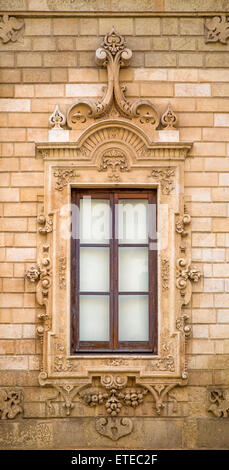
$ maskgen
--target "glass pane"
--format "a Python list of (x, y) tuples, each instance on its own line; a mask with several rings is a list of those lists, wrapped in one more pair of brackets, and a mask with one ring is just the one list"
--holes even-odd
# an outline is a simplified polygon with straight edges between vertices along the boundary
[(118, 235), (119, 243), (131, 243), (135, 244), (142, 243), (148, 243), (148, 199), (119, 199), (118, 208)]
[(119, 295), (119, 341), (149, 341), (149, 326), (148, 303), (148, 296), (144, 295), (140, 296), (136, 295)]
[(110, 233), (110, 201), (106, 199), (93, 199), (89, 196), (84, 198), (80, 200), (80, 239), (81, 243), (109, 243)]
[(84, 296), (80, 296), (80, 318), (79, 322), (80, 326), (80, 331), (79, 333), (80, 341), (109, 341), (109, 296), (90, 296), (86, 295)]
[(80, 247), (80, 292), (109, 292), (109, 248), (101, 247)]
[(148, 291), (148, 248), (140, 247), (120, 247), (119, 250), (119, 292), (139, 292)]

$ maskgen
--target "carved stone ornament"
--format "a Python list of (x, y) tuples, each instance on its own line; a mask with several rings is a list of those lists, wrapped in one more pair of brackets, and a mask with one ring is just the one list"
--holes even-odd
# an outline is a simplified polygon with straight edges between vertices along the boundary
[(154, 130), (159, 125), (160, 117), (156, 107), (152, 104), (150, 100), (142, 98), (130, 103), (125, 96), (126, 86), (120, 86), (119, 79), (119, 71), (121, 66), (127, 66), (132, 56), (132, 51), (126, 47), (124, 38), (112, 28), (110, 33), (106, 34), (100, 48), (96, 49), (96, 64), (107, 68), (108, 78), (108, 83), (103, 97), (97, 103), (87, 98), (78, 99), (71, 107), (68, 112), (67, 119), (68, 126), (71, 128), (76, 127), (77, 123), (82, 123), (86, 122), (88, 118), (92, 118), (96, 119), (102, 117), (111, 110), (113, 103), (121, 116), (131, 119), (137, 117), (139, 124), (150, 124)]
[(59, 169), (54, 171), (54, 175), (57, 179), (55, 187), (56, 190), (61, 191), (63, 190), (65, 186), (67, 186), (70, 181), (76, 176), (77, 176), (76, 173), (74, 169), (70, 169), (62, 168), (64, 169)]
[(191, 218), (189, 214), (185, 213), (184, 215), (177, 220), (176, 225), (176, 232), (180, 234), (182, 238), (183, 237), (186, 237), (188, 235), (188, 231), (185, 230), (185, 226), (190, 224), (191, 220)]
[[(97, 63), (107, 68), (108, 74), (107, 88), (100, 102), (82, 98), (73, 103), (67, 115), (68, 125), (78, 131), (74, 141), (36, 143), (37, 157), (44, 159), (44, 216), (39, 228), (46, 230), (38, 233), (38, 264), (33, 268), (37, 271), (27, 276), (33, 278), (37, 288), (40, 282), (42, 267), (41, 262), (44, 244), (49, 246), (50, 267), (55, 271), (49, 287), (44, 310), (40, 315), (37, 333), (42, 342), (41, 372), (39, 376), (39, 384), (56, 390), (53, 398), (48, 395), (46, 411), (48, 417), (78, 416), (79, 411), (86, 416), (100, 417), (96, 424), (99, 433), (114, 440), (132, 431), (131, 423), (123, 420), (136, 415), (167, 415), (173, 407), (169, 406), (169, 401), (173, 403), (175, 412), (176, 401), (172, 394), (173, 388), (187, 384), (187, 365), (185, 357), (186, 336), (183, 327), (176, 328), (176, 320), (182, 316), (182, 305), (194, 274), (188, 265), (189, 276), (186, 280), (185, 297), (180, 297), (180, 289), (174, 289), (172, 283), (178, 281), (175, 277), (175, 260), (181, 258), (179, 243), (186, 228), (185, 221), (180, 221), (174, 234), (174, 221), (178, 221), (178, 214), (184, 214), (184, 161), (192, 146), (190, 142), (171, 142), (158, 141), (159, 135), (156, 131), (160, 118), (159, 113), (149, 100), (141, 99), (129, 103), (119, 81), (119, 68), (127, 65), (132, 53), (126, 46), (124, 38), (113, 30), (105, 36), (102, 46), (96, 51)], [(70, 205), (72, 188), (96, 188), (129, 188), (157, 188), (157, 236), (160, 263), (159, 267), (158, 312), (159, 319), (158, 341), (152, 354), (122, 353), (86, 354), (82, 351), (72, 351), (70, 339), (71, 292), (71, 210)], [(172, 111), (167, 110), (162, 123), (170, 130), (175, 123)], [(190, 258), (190, 237), (186, 234), (187, 247), (185, 257)], [(53, 230), (49, 231), (48, 217), (52, 214)], [(67, 208), (63, 216), (62, 208)]]
[(48, 214), (46, 217), (44, 213), (42, 213), (38, 216), (37, 221), (39, 226), (40, 225), (38, 232), (41, 234), (46, 234), (52, 232), (53, 228), (53, 225), (52, 214)]
[(107, 150), (102, 156), (100, 165), (99, 166), (99, 171), (109, 171), (108, 176), (109, 179), (113, 181), (119, 181), (120, 179), (120, 173), (122, 172), (129, 171), (128, 162), (125, 153), (117, 149), (110, 149), (112, 150)]
[(167, 290), (169, 287), (169, 261), (168, 259), (163, 257), (161, 260), (161, 270), (162, 288), (163, 290)]
[(171, 130), (175, 129), (175, 125), (177, 124), (177, 117), (173, 111), (171, 106), (169, 103), (168, 106), (166, 110), (162, 116), (161, 120), (163, 127), (164, 125), (166, 130)]
[(3, 43), (7, 43), (10, 41), (15, 42), (20, 38), (22, 31), (23, 26), (24, 28), (24, 20), (20, 19), (20, 20), (14, 17), (13, 17), (6, 14), (2, 16), (0, 24), (0, 39), (1, 37)]
[(198, 282), (201, 276), (201, 274), (197, 267), (191, 267), (191, 261), (187, 259), (181, 258), (177, 260), (177, 278), (176, 285), (179, 290), (180, 290), (180, 294), (182, 298), (182, 304), (186, 306), (189, 302), (191, 297), (191, 282)]
[(214, 16), (216, 17), (206, 19), (205, 24), (205, 32), (206, 30), (205, 41), (206, 43), (211, 42), (222, 42), (220, 43), (226, 44), (227, 40), (229, 36), (229, 23), (228, 19), (225, 15), (222, 15), (218, 16)]
[(49, 256), (49, 246), (45, 245), (44, 244), (42, 258), (38, 262), (36, 266), (28, 269), (25, 276), (30, 282), (37, 282), (36, 291), (36, 298), (37, 302), (41, 305), (45, 305), (47, 302), (47, 300), (51, 283), (51, 262)]
[(229, 395), (228, 390), (215, 388), (209, 391), (208, 399), (209, 403), (208, 411), (214, 414), (215, 417), (221, 418), (219, 417), (228, 418), (229, 416)]
[(66, 121), (66, 117), (60, 112), (59, 107), (60, 106), (56, 105), (55, 109), (51, 116), (50, 115), (49, 121), (50, 125), (55, 129), (60, 129), (65, 125)]
[(164, 169), (153, 169), (148, 177), (152, 177), (156, 179), (154, 180), (159, 180), (161, 183), (162, 190), (162, 194), (167, 195), (171, 193), (175, 188), (174, 182), (175, 170), (171, 168), (168, 168)]
[(21, 390), (17, 390), (5, 389), (1, 388), (0, 391), (0, 416), (1, 420), (10, 419), (14, 419), (17, 415), (22, 413), (23, 411), (23, 393)]
[(131, 433), (133, 429), (133, 423), (130, 418), (124, 417), (125, 418), (109, 417), (105, 417), (107, 418), (101, 417), (103, 418), (97, 418), (95, 428), (96, 426), (96, 431), (103, 436), (107, 437), (114, 441), (115, 441)]

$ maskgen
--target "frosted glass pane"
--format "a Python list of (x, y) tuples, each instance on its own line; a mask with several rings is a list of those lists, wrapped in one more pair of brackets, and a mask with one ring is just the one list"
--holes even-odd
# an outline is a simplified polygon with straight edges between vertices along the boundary
[(128, 295), (120, 295), (119, 298), (119, 341), (148, 341), (149, 339), (148, 298), (148, 296)]
[(137, 292), (148, 291), (148, 248), (140, 247), (119, 247), (119, 292)]
[(93, 199), (89, 197), (85, 197), (80, 200), (80, 239), (81, 243), (109, 243), (110, 233), (110, 204), (109, 200), (103, 199)]
[(80, 247), (80, 292), (109, 292), (109, 248), (99, 247)]
[(148, 199), (119, 199), (118, 208), (118, 233), (119, 243), (148, 243)]
[(109, 341), (109, 296), (86, 296), (80, 296), (80, 320), (79, 318), (80, 330), (79, 334), (80, 338), (80, 341)]

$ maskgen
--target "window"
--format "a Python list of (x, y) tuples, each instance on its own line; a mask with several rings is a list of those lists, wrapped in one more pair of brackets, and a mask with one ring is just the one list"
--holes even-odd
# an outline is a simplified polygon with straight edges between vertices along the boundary
[(157, 262), (156, 239), (156, 190), (133, 189), (109, 190), (82, 190), (72, 189), (72, 196), (73, 211), (72, 215), (71, 272), (71, 353), (85, 352), (151, 352), (155, 354), (157, 350)]

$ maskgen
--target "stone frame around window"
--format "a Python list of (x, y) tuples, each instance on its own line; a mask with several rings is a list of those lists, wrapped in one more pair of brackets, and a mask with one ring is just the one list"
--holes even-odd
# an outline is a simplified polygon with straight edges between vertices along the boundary
[[(41, 339), (42, 353), (39, 380), (40, 385), (54, 387), (64, 403), (66, 414), (69, 415), (74, 407), (74, 398), (79, 397), (99, 379), (101, 387), (110, 389), (107, 383), (113, 383), (113, 391), (123, 387), (131, 381), (146, 392), (150, 392), (156, 404), (157, 413), (160, 414), (172, 388), (187, 384), (188, 375), (185, 354), (186, 341), (191, 332), (187, 316), (181, 309), (190, 302), (191, 294), (191, 284), (199, 279), (199, 273), (197, 269), (190, 267), (190, 236), (186, 229), (191, 219), (184, 209), (184, 161), (192, 143), (170, 142), (152, 142), (147, 134), (135, 124), (121, 119), (107, 119), (93, 124), (83, 132), (76, 142), (38, 143), (36, 147), (37, 157), (44, 159), (44, 211), (38, 216), (38, 258), (36, 266), (29, 266), (26, 275), (27, 279), (36, 284), (36, 296), (38, 304), (44, 307), (44, 312), (38, 316), (37, 334)], [(61, 223), (70, 226), (71, 187), (83, 188), (158, 188), (158, 321), (159, 325), (158, 344), (158, 355), (144, 354), (79, 354), (75, 356), (70, 355), (70, 241), (61, 237)], [(107, 153), (117, 164), (104, 166), (104, 157)]]

